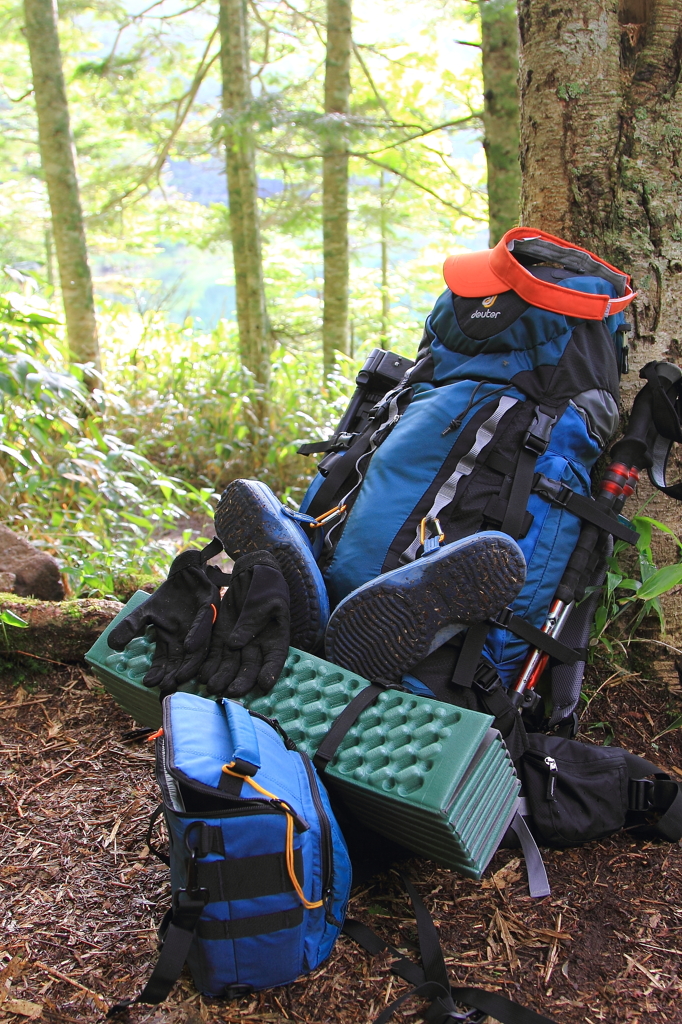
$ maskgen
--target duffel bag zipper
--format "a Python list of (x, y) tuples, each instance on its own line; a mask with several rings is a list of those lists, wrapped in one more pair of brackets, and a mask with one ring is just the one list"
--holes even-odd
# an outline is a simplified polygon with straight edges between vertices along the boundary
[(528, 750), (524, 756), (537, 762), (541, 762), (547, 772), (546, 800), (554, 802), (556, 801), (555, 793), (556, 783), (559, 773), (558, 767), (555, 759), (549, 755), (544, 756), (539, 752)]
[(300, 754), (309, 780), (313, 802), (320, 825), (322, 841), (322, 896), (325, 912), (325, 919), (329, 923), (341, 928), (342, 923), (336, 919), (333, 913), (333, 849), (331, 825), (320, 795), (317, 776), (314, 768), (309, 758), (304, 754)]

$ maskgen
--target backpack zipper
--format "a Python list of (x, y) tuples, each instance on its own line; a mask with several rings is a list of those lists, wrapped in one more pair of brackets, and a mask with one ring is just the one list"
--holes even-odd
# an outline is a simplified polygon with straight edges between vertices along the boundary
[(320, 795), (316, 773), (310, 760), (305, 754), (301, 753), (301, 757), (309, 780), (312, 798), (320, 825), (322, 844), (322, 896), (325, 912), (325, 920), (329, 923), (341, 928), (341, 922), (336, 919), (332, 911), (333, 899), (333, 849), (331, 825)]
[(531, 750), (527, 750), (524, 756), (536, 761), (541, 761), (547, 772), (546, 800), (556, 802), (555, 792), (556, 784), (559, 774), (558, 766), (555, 759), (551, 755), (544, 756), (539, 752)]

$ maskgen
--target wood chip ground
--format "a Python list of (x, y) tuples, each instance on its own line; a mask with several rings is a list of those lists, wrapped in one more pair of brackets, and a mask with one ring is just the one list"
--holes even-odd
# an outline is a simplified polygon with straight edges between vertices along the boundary
[[(25, 666), (18, 686), (16, 665), (0, 677), (0, 916), (0, 1021), (76, 1024), (101, 1020), (107, 1004), (138, 992), (156, 956), (156, 926), (169, 903), (168, 870), (151, 856), (144, 842), (147, 820), (157, 800), (151, 749), (120, 738), (133, 725), (86, 672), (77, 667), (38, 674)], [(528, 897), (523, 866), (514, 850), (498, 852), (482, 883), (464, 879), (426, 860), (412, 859), (408, 868), (438, 925), (454, 983), (497, 990), (547, 1015), (560, 1024), (682, 1022), (682, 851), (678, 845), (640, 841), (623, 834), (577, 849), (545, 852), (553, 894), (536, 902)], [(187, 973), (162, 1008), (136, 1007), (127, 1014), (131, 1024), (243, 1024), (294, 1021), (316, 1024), (367, 1024), (406, 986), (389, 975), (385, 956), (372, 958), (342, 937), (328, 962), (311, 976), (289, 986), (231, 1003), (208, 1000), (197, 994)], [(651, 743), (666, 726), (679, 702), (674, 683), (617, 675), (596, 693), (583, 720), (587, 743), (610, 739), (658, 762), (682, 779), (680, 732), (672, 732)], [(416, 936), (412, 915), (396, 876), (390, 872), (355, 890), (349, 910), (401, 949), (414, 952)], [(409, 1000), (396, 1015), (396, 1021), (420, 1020), (419, 1005)]]

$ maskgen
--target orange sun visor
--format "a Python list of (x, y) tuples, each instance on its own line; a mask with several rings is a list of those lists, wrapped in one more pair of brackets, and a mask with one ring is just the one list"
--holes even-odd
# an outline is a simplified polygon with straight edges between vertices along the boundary
[[(630, 286), (631, 277), (589, 251), (538, 229), (519, 227), (508, 231), (493, 249), (449, 256), (445, 261), (443, 271), (445, 283), (455, 294), (470, 298), (483, 297), (513, 290), (527, 302), (540, 308), (578, 318), (599, 320), (623, 310), (637, 296)], [(542, 262), (559, 264), (569, 270), (602, 278), (613, 284), (618, 294), (617, 299), (605, 294), (593, 294), (563, 287), (534, 277), (513, 255), (514, 251)]]

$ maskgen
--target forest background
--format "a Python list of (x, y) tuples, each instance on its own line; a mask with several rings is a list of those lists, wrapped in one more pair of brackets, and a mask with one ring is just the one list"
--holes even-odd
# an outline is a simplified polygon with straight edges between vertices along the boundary
[[(488, 246), (479, 8), (471, 3), (364, 1), (354, 7), (339, 3), (337, 98), (331, 96), (325, 7), (319, 0), (185, 3), (64, 2), (55, 21), (50, 3), (32, 0), (24, 8), (5, 1), (1, 10), (0, 265), (4, 270), (0, 364), (2, 519), (60, 558), (74, 594), (111, 594), (125, 572), (151, 573), (168, 565), (170, 534), (186, 514), (209, 514), (212, 495), (234, 477), (259, 474), (283, 499), (298, 504), (314, 466), (294, 453), (302, 440), (326, 436), (345, 405), (357, 367), (375, 345), (413, 356), (429, 309), (442, 288), (441, 261), (451, 251)], [(246, 187), (232, 170), (233, 207), (257, 196), (250, 227), (261, 237), (235, 240), (234, 209), (229, 209), (224, 146), (231, 141), (246, 158)], [(246, 304), (266, 306), (261, 324), (238, 324), (232, 242), (238, 267), (250, 265), (244, 245), (257, 244), (256, 284)], [(42, 118), (68, 116), (76, 152), (70, 180), (64, 148), (48, 152), (38, 121)], [(78, 226), (59, 224), (76, 193), (88, 247), (59, 258), (59, 231), (78, 249)], [(92, 278), (97, 321), (88, 328), (88, 285), (68, 296), (61, 262)], [(323, 251), (323, 219), (335, 239), (348, 232), (348, 254)], [(238, 97), (226, 95), (244, 52), (249, 56)], [(60, 67), (69, 108), (54, 111)], [(240, 53), (221, 71), (220, 53), (235, 41)], [(347, 228), (329, 203), (331, 173), (333, 200), (347, 211)], [(499, 15), (515, 23), (514, 5), (497, 3)], [(51, 216), (48, 192), (50, 169), (58, 184)], [(507, 224), (519, 218), (513, 202)]]
[[(518, 222), (543, 228), (594, 250), (630, 272), (639, 295), (632, 308), (631, 364), (622, 381), (626, 409), (638, 385), (637, 371), (648, 359), (680, 356), (682, 114), (676, 99), (682, 64), (682, 23), (674, 0), (571, 0), (548, 12), (540, 0), (409, 0), (244, 0), (154, 0), (150, 3), (67, 0), (57, 9), (50, 0), (0, 1), (0, 265), (6, 286), (0, 309), (0, 493), (5, 521), (60, 559), (72, 595), (125, 595), (132, 581), (163, 572), (172, 554), (208, 523), (216, 493), (235, 476), (257, 476), (297, 507), (314, 467), (295, 452), (301, 442), (327, 436), (346, 404), (356, 370), (374, 346), (414, 356), (425, 317), (441, 289), (443, 256), (463, 248), (485, 248)], [(643, 526), (637, 571), (614, 564), (600, 629), (651, 575), (654, 557), (680, 563), (675, 513), (644, 493), (648, 511), (668, 520), (651, 546), (651, 522)], [(679, 563), (666, 575), (667, 590), (682, 580)]]

